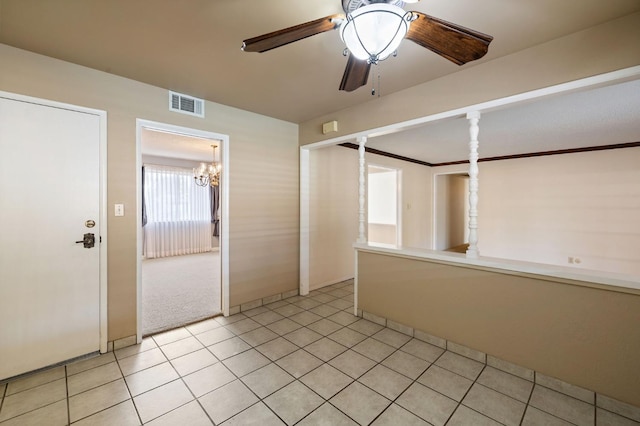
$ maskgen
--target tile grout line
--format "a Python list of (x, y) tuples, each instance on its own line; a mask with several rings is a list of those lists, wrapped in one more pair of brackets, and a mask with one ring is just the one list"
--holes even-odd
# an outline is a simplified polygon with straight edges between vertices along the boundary
[[(323, 400), (323, 403), (321, 404), (313, 410), (305, 415), (305, 416), (296, 422), (297, 423), (301, 421), (305, 418), (307, 417), (317, 410), (323, 405), (326, 403), (330, 404), (330, 405), (349, 418), (355, 421), (355, 420), (338, 408), (333, 405), (329, 400), (339, 393), (352, 384), (357, 381), (357, 378), (354, 379), (347, 375), (351, 379), (352, 379), (350, 383), (338, 391), (328, 399), (326, 399), (320, 395), (319, 395), (314, 391), (310, 388), (303, 382), (299, 379), (309, 374), (319, 368), (323, 365), (329, 363), (329, 361), (339, 356), (343, 353), (347, 351), (352, 349), (352, 346), (351, 348), (341, 344), (341, 343), (329, 338), (328, 335), (323, 335), (312, 329), (308, 328), (309, 325), (316, 323), (325, 319), (326, 319), (333, 322), (340, 326), (340, 328), (329, 334), (332, 334), (341, 330), (345, 328), (348, 328), (348, 325), (343, 325), (331, 320), (327, 317), (324, 317), (320, 315), (321, 318), (306, 325), (301, 325), (303, 324), (298, 323), (294, 320), (290, 320), (301, 326), (301, 327), (297, 329), (290, 332), (290, 333), (296, 331), (303, 328), (316, 333), (320, 334), (322, 337), (302, 347), (299, 346), (293, 342), (290, 341), (290, 343), (294, 344), (298, 349), (291, 353), (297, 352), (298, 350), (302, 350), (308, 354), (322, 361), (322, 364), (321, 364), (307, 372), (302, 376), (299, 378), (297, 378), (291, 375), (292, 374), (285, 370), (282, 370), (287, 374), (293, 378), (293, 381), (279, 389), (266, 396), (265, 397), (265, 398), (260, 398), (260, 397), (256, 395), (260, 400), (262, 402), (279, 418), (284, 421), (278, 414), (273, 411), (269, 405), (264, 402), (264, 399), (265, 399), (281, 390), (282, 389), (287, 386), (294, 382), (298, 382), (302, 385), (304, 386), (312, 392)], [(324, 339), (322, 338), (327, 338), (347, 348), (346, 350), (341, 352), (333, 357), (328, 361), (325, 361), (317, 357), (313, 354), (311, 353), (307, 350), (305, 348), (314, 343), (318, 341)], [(315, 315), (319, 315), (312, 312), (311, 311), (311, 310), (323, 305), (333, 302), (335, 300), (332, 300), (332, 301), (320, 303), (319, 305), (312, 308), (307, 309), (303, 308), (302, 307), (303, 311), (292, 315), (296, 315), (303, 312), (310, 312), (314, 314)], [(274, 364), (280, 368), (282, 368), (277, 363), (278, 360), (284, 358), (289, 355), (285, 355), (273, 361), (270, 360), (270, 364)], [(284, 335), (279, 335), (278, 333), (275, 333), (279, 336), (275, 338), (268, 341), (262, 343), (267, 343), (281, 337), (284, 338), (289, 341)], [(264, 354), (263, 354), (252, 345), (248, 342), (245, 341), (248, 344), (252, 346), (251, 348), (246, 350), (255, 349), (264, 356)], [(362, 374), (358, 377), (361, 377), (377, 365), (376, 363), (373, 367)], [(339, 310), (335, 313), (328, 316), (331, 316), (341, 312), (345, 312), (344, 308), (343, 310)], [(288, 316), (282, 316), (285, 317), (281, 319), (290, 319), (291, 314)], [(301, 307), (295, 304), (298, 302), (292, 302), (294, 303), (289, 303), (301, 308)], [(268, 325), (260, 325), (272, 331), (273, 331), (266, 326)], [(244, 341), (241, 336), (241, 335), (236, 336), (238, 337)], [(244, 383), (241, 378), (237, 379), (240, 380), (244, 385)], [(356, 330), (350, 329), (351, 330), (355, 332), (357, 332)], [(274, 312), (279, 313), (274, 310), (271, 311)], [(345, 373), (338, 370), (339, 371), (343, 374)], [(338, 298), (334, 299), (338, 301)], [(251, 317), (247, 317), (249, 318), (253, 318), (253, 316)], [(372, 336), (368, 336), (366, 337), (370, 337)], [(236, 374), (232, 372), (234, 375)], [(253, 392), (250, 388), (249, 389)], [(255, 405), (254, 403), (252, 406)], [(247, 409), (250, 408), (249, 406)], [(238, 412), (236, 415), (239, 414)], [(350, 308), (345, 308), (348, 309)], [(276, 322), (278, 321), (273, 321)], [(256, 371), (259, 369), (255, 370)], [(247, 373), (250, 374), (252, 373)]]
[[(532, 397), (533, 392), (537, 386), (560, 394), (571, 399), (584, 403), (588, 405), (592, 405), (587, 402), (574, 397), (558, 390), (539, 384), (534, 381), (534, 385), (532, 389), (531, 395)], [(536, 407), (534, 406), (530, 406), (550, 416), (560, 420), (577, 426), (575, 422), (562, 418), (541, 408)], [(594, 410), (597, 411), (598, 406), (597, 408), (594, 404)], [(531, 405), (528, 401), (527, 408)], [(594, 413), (594, 424), (595, 422), (595, 411)], [(534, 371), (534, 376), (538, 373)]]
[(64, 366), (65, 378), (65, 386), (66, 398), (67, 418), (67, 424), (69, 425), (71, 424), (70, 405), (69, 387), (68, 383), (69, 377), (67, 369), (67, 365)]
[[(482, 368), (465, 393), (460, 399), (455, 408), (450, 415), (447, 420), (444, 424), (446, 425), (451, 419), (455, 413), (456, 413), (460, 406), (463, 406), (463, 401), (477, 382), (478, 379), (487, 366), (485, 362)], [(478, 413), (499, 423), (499, 421), (482, 413)], [(477, 412), (477, 411), (470, 407), (464, 406), (465, 407)], [(445, 350), (444, 354), (449, 350)]]
[[(274, 411), (273, 411), (269, 405), (264, 402), (262, 398), (253, 391), (242, 379), (242, 378), (271, 364), (271, 363), (275, 364), (275, 362), (270, 360), (269, 359), (270, 363), (264, 366), (258, 368), (249, 372), (241, 377), (239, 376), (233, 371), (223, 363), (223, 360), (221, 360), (213, 354), (212, 355), (236, 378), (234, 379), (238, 381), (252, 393), (259, 401), (255, 403), (234, 414), (230, 417), (222, 421), (223, 423), (245, 411), (259, 403), (263, 404), (277, 417), (285, 424), (287, 423)], [(217, 388), (212, 390), (201, 396), (202, 397), (215, 391), (234, 381), (231, 381)], [(208, 412), (202, 406), (198, 398), (196, 398), (203, 409), (214, 425), (217, 424), (210, 417)], [(252, 347), (240, 353), (244, 353), (256, 348)], [(271, 395), (283, 388), (281, 388), (264, 397), (266, 398)], [(283, 371), (291, 376), (292, 375), (288, 372), (284, 370)], [(230, 358), (240, 354), (236, 354), (228, 358)], [(264, 356), (262, 353), (256, 350), (259, 353)], [(292, 376), (294, 380), (298, 380)]]
[[(412, 337), (412, 339), (408, 341), (398, 348), (388, 356), (378, 363), (372, 369), (379, 365), (383, 367), (388, 368), (393, 371), (401, 375), (410, 379), (411, 383), (401, 392), (392, 400), (390, 400), (390, 404), (383, 410), (373, 419), (371, 423), (375, 422), (391, 405), (395, 404), (398, 399), (412, 386), (416, 383), (418, 383), (417, 380), (443, 355), (445, 351), (444, 351), (432, 362), (414, 379), (409, 378), (403, 374), (383, 365), (382, 362), (390, 357), (395, 353), (399, 351), (415, 337)], [(397, 405), (413, 415), (425, 421), (426, 423), (426, 420), (409, 410), (398, 404)], [(363, 383), (359, 382), (359, 383), (377, 393), (379, 393), (373, 389), (372, 389)], [(364, 374), (360, 376), (361, 378)], [(383, 394), (382, 396), (386, 398)]]
[[(214, 426), (216, 424), (215, 423), (207, 411), (201, 403), (199, 399), (193, 392), (184, 379), (185, 376), (177, 372), (171, 363), (171, 360), (168, 360), (169, 364), (175, 370), (178, 375), (180, 380), (192, 396), (194, 400), (186, 402), (186, 403), (179, 406), (155, 418), (156, 419), (160, 418), (168, 414), (181, 408), (194, 401), (198, 404), (207, 417), (211, 422)], [(214, 358), (218, 359), (213, 353)], [(218, 362), (222, 362), (219, 359)], [(191, 333), (188, 329), (189, 333)], [(223, 384), (221, 387), (224, 386)], [(142, 421), (141, 424), (143, 424)], [(172, 382), (167, 382), (170, 383)]]
[(525, 417), (530, 406), (530, 402), (535, 388), (536, 383), (535, 382), (535, 370), (534, 373), (534, 379), (532, 387), (526, 402), (525, 409), (522, 415), (519, 425), (522, 426)]
[[(113, 383), (121, 379), (122, 379), (126, 386), (130, 396), (127, 400), (132, 400), (132, 398), (125, 380), (124, 381), (124, 376), (120, 377), (120, 378), (92, 387), (72, 396), (69, 396), (68, 383), (68, 377), (66, 378), (67, 382), (67, 398), (66, 396), (67, 403), (69, 420), (69, 424), (71, 424), (70, 409), (70, 398), (76, 396), (81, 395), (92, 390), (97, 389), (108, 384)], [(90, 417), (97, 414), (105, 411), (118, 405), (126, 401), (123, 401), (99, 410), (79, 419), (76, 420), (76, 422)], [(75, 374), (71, 376), (80, 374), (93, 369), (101, 367), (101, 366), (97, 366)], [(109, 364), (103, 364), (103, 366)], [(65, 370), (66, 372), (66, 365)], [(134, 406), (135, 409), (135, 403)]]
[[(264, 403), (263, 399), (258, 395), (248, 386), (244, 382), (241, 377), (240, 377), (225, 364), (222, 359), (218, 358), (209, 348), (217, 343), (221, 343), (225, 341), (230, 340), (235, 337), (237, 337), (241, 339), (240, 335), (237, 335), (232, 331), (226, 328), (226, 325), (220, 324), (221, 327), (234, 334), (234, 337), (220, 341), (208, 346), (204, 347), (208, 352), (212, 354), (217, 361), (219, 363), (231, 373), (235, 379), (216, 388), (204, 394), (198, 398), (193, 393), (187, 384), (183, 381), (184, 376), (179, 373), (180, 378), (183, 382), (189, 391), (193, 396), (207, 416), (211, 422), (215, 425), (215, 421), (211, 418), (208, 412), (201, 403), (199, 398), (201, 398), (223, 387), (232, 382), (237, 380), (253, 394), (259, 401), (255, 403), (232, 415), (230, 418), (223, 420), (222, 424), (223, 423), (245, 411), (259, 403), (263, 404), (275, 415), (286, 424), (283, 419), (268, 406), (268, 404)], [(228, 359), (241, 354), (249, 351), (253, 349), (263, 356), (265, 355), (260, 352), (254, 346), (247, 342), (246, 342), (251, 348), (247, 349), (225, 359)], [(251, 371), (244, 375), (246, 376), (260, 369), (265, 367), (270, 364), (275, 362), (271, 360), (265, 356), (271, 362), (264, 366)], [(209, 367), (207, 366), (188, 374), (192, 374), (203, 369)], [(279, 390), (279, 389), (264, 397), (265, 398), (273, 394)], [(191, 334), (197, 339), (196, 335), (187, 330)], [(261, 325), (262, 328), (267, 326)], [(248, 319), (252, 318), (247, 316)], [(286, 370), (285, 372), (290, 375)], [(227, 325), (234, 324), (232, 323)], [(296, 380), (295, 378), (294, 376), (294, 380)], [(235, 321), (238, 322), (240, 321)], [(203, 333), (198, 333), (201, 334)], [(214, 365), (216, 364), (211, 364)]]
[(593, 397), (594, 415), (594, 426), (597, 426), (597, 416), (598, 412), (597, 401), (597, 393), (595, 392), (593, 392)]
[(136, 413), (136, 415), (142, 426), (144, 424), (142, 420), (137, 406), (133, 398), (134, 398), (131, 391), (128, 383), (125, 378), (124, 372), (123, 372), (118, 359), (114, 353), (114, 357), (116, 360), (116, 365), (117, 365), (128, 393), (130, 398), (129, 399)]
[[(415, 337), (412, 337), (411, 339), (402, 345), (393, 352), (379, 362), (378, 362), (374, 360), (373, 361), (378, 363), (373, 366), (373, 367), (366, 372), (361, 375), (356, 379), (353, 381), (357, 381), (364, 386), (369, 389), (386, 399), (389, 400), (389, 398), (385, 397), (387, 396), (382, 395), (374, 389), (371, 388), (365, 384), (358, 381), (359, 378), (363, 377), (363, 376), (374, 368), (379, 365), (385, 368), (389, 368), (392, 371), (412, 381), (411, 382), (398, 396), (397, 396), (392, 400), (390, 400), (392, 402), (373, 419), (372, 422), (376, 420), (379, 417), (392, 405), (412, 386), (417, 383), (418, 384), (424, 386), (420, 383), (418, 381), (419, 378), (432, 366), (437, 362), (437, 360), (441, 358), (447, 350), (446, 349), (439, 355), (437, 356), (435, 360), (431, 362), (427, 361), (423, 359), (423, 361), (428, 362), (429, 362), (429, 363), (428, 367), (423, 370), (415, 379), (412, 379), (404, 374), (397, 371), (382, 364), (385, 360), (389, 358), (394, 354), (399, 351), (409, 355), (416, 356), (406, 352), (402, 351), (402, 347), (406, 346), (411, 340), (415, 339)], [(398, 404), (401, 408), (405, 409), (406, 411), (419, 418), (425, 421), (427, 421), (415, 413), (406, 408), (405, 408)], [(424, 387), (426, 387), (438, 393), (450, 399), (449, 397), (443, 394), (442, 394), (434, 389), (432, 389), (427, 386)], [(373, 339), (385, 344), (387, 343), (381, 341), (377, 339)], [(423, 358), (416, 357), (416, 358), (421, 359)], [(451, 372), (455, 375), (456, 373)], [(387, 328), (389, 327), (385, 327), (383, 328)], [(371, 338), (373, 338), (372, 335)], [(378, 332), (374, 333), (375, 334)]]
[(7, 384), (9, 383), (3, 383), (4, 387), (4, 389), (2, 393), (2, 397), (0, 400), (0, 413), (1, 415), (2, 411), (4, 405), (8, 390), (9, 385)]
[[(335, 323), (341, 326), (340, 328), (324, 336), (320, 339), (316, 340), (317, 341), (322, 339), (322, 338), (326, 338), (336, 343), (346, 347), (346, 350), (341, 352), (333, 357), (328, 361), (323, 361), (325, 360), (319, 359), (324, 362), (317, 367), (304, 374), (307, 375), (319, 368), (325, 364), (329, 364), (331, 360), (336, 358), (342, 354), (350, 350), (353, 350), (353, 348), (363, 341), (368, 340), (366, 339), (371, 338), (382, 344), (388, 345), (394, 349), (394, 351), (380, 361), (373, 360), (365, 355), (360, 354), (359, 352), (355, 351), (354, 352), (359, 354), (372, 361), (375, 363), (371, 368), (361, 374), (356, 378), (347, 375), (351, 380), (351, 382), (335, 393), (328, 399), (323, 398), (325, 397), (320, 396), (324, 401), (329, 404), (349, 418), (355, 421), (346, 413), (341, 410), (330, 402), (330, 399), (337, 395), (349, 386), (356, 382), (368, 389), (384, 398), (390, 402), (376, 417), (378, 417), (387, 410), (389, 406), (395, 402), (400, 396), (404, 391), (393, 400), (390, 400), (386, 397), (380, 394), (376, 391), (370, 388), (357, 380), (362, 377), (377, 366), (382, 364), (382, 362), (397, 352), (410, 341), (414, 338), (411, 336), (408, 337), (412, 337), (406, 342), (399, 347), (395, 347), (381, 340), (375, 338), (374, 335), (388, 327), (384, 327), (370, 335), (362, 333), (349, 327), (352, 324), (362, 319), (362, 318), (358, 317), (358, 319), (346, 325), (340, 324), (328, 318), (341, 312), (346, 312), (345, 309), (342, 309), (337, 312), (328, 316), (323, 317), (313, 322), (306, 325), (302, 325), (301, 328), (305, 328), (312, 331), (316, 331), (307, 327), (312, 324), (326, 319)], [(365, 338), (361, 340), (361, 341), (350, 347), (342, 344), (342, 343), (335, 340), (330, 337), (329, 336), (344, 329), (347, 328), (352, 331), (363, 335)], [(316, 342), (314, 341), (303, 347), (299, 348), (303, 350), (307, 353), (315, 357), (315, 355), (311, 353), (307, 350), (305, 348), (314, 343)], [(325, 302), (313, 308), (305, 309), (306, 312), (311, 312), (311, 310), (323, 305), (333, 302), (334, 301), (328, 301), (330, 302)], [(324, 403), (303, 417), (303, 419), (307, 417), (321, 407)], [(295, 379), (295, 380), (300, 382), (308, 388), (303, 382), (301, 382), (299, 378)], [(412, 384), (416, 382), (417, 378), (412, 380)], [(433, 363), (432, 363), (424, 370), (426, 371)], [(397, 373), (405, 377), (403, 373), (396, 372)], [(311, 388), (310, 390), (316, 394)], [(342, 374), (345, 373), (339, 370)], [(441, 354), (436, 360), (441, 356), (443, 355)], [(334, 299), (338, 301), (338, 298)], [(288, 316), (284, 318), (290, 318)], [(395, 372), (396, 371), (392, 369), (391, 370)], [(371, 421), (375, 421), (375, 417), (374, 419)], [(349, 307), (346, 308), (348, 311)], [(408, 389), (411, 385), (406, 388)], [(389, 329), (393, 331), (398, 331)], [(348, 313), (354, 315), (349, 312)], [(447, 351), (445, 350), (443, 353)]]

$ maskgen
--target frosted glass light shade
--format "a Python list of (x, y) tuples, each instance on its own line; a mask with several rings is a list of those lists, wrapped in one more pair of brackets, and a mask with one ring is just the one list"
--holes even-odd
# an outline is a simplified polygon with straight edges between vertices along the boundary
[(410, 23), (405, 17), (407, 13), (400, 7), (384, 3), (374, 3), (357, 9), (347, 16), (341, 25), (340, 30), (341, 38), (352, 55), (361, 60), (367, 60), (372, 63), (383, 60), (396, 51), (400, 43), (407, 33)]

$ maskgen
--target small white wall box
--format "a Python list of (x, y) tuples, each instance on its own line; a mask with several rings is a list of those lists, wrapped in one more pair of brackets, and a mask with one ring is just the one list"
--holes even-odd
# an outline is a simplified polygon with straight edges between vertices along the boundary
[(338, 122), (334, 120), (329, 122), (323, 123), (322, 130), (323, 130), (323, 134), (325, 134), (338, 131)]

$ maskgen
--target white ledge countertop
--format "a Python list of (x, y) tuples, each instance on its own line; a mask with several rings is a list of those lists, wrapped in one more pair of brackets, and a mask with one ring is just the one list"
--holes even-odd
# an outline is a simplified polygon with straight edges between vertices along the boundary
[(432, 250), (427, 249), (396, 246), (387, 244), (369, 243), (355, 243), (353, 246), (356, 250), (402, 257), (414, 258), (458, 264), (462, 266), (488, 268), (505, 271), (538, 275), (548, 277), (582, 282), (586, 285), (609, 286), (617, 287), (621, 290), (626, 289), (640, 290), (640, 277), (636, 276), (604, 271), (591, 270), (513, 260), (480, 256), (476, 258), (467, 258), (465, 254)]

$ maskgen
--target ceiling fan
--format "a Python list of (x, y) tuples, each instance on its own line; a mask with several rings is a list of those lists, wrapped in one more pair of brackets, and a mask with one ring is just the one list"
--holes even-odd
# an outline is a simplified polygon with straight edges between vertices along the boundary
[(352, 91), (367, 84), (370, 67), (394, 54), (403, 38), (408, 39), (459, 65), (478, 59), (485, 55), (493, 37), (419, 12), (402, 10), (404, 3), (413, 3), (419, 0), (342, 0), (342, 6), (345, 14), (336, 14), (248, 39), (243, 41), (242, 50), (246, 52), (264, 52), (308, 37), (339, 28), (341, 37), (346, 46), (344, 53), (348, 59), (339, 90)]

